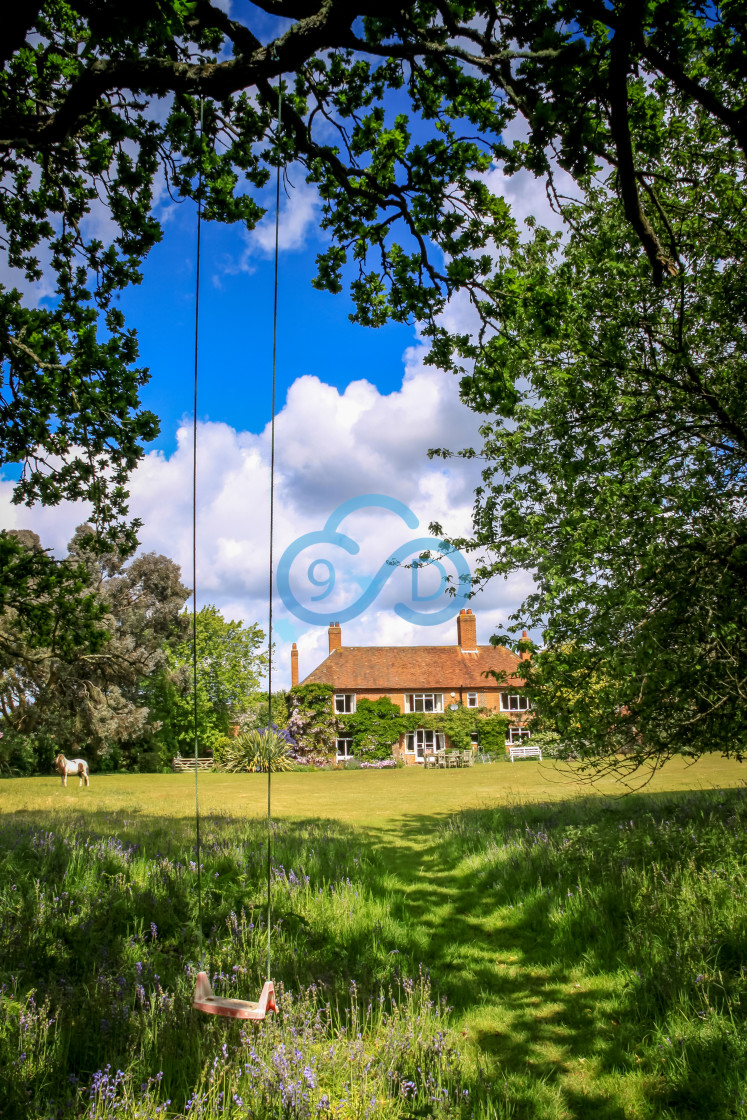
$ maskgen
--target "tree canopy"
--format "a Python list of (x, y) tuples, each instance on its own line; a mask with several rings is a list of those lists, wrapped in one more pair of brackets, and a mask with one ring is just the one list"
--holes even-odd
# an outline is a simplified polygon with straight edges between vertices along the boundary
[[(85, 524), (76, 531), (65, 558), (58, 563), (59, 583), (67, 592), (46, 602), (46, 583), (37, 584), (31, 576), (24, 583), (28, 618), (10, 604), (0, 619), (0, 770), (46, 771), (56, 751), (82, 752), (95, 768), (161, 770), (177, 753), (193, 751), (195, 697), (192, 666), (192, 615), (182, 610), (190, 591), (181, 582), (179, 566), (166, 557), (151, 552), (131, 558), (90, 549), (94, 528)], [(206, 605), (197, 614), (197, 727), (200, 749), (211, 750), (248, 709), (256, 708), (259, 677), (266, 667), (267, 656), (259, 650), (265, 637), (257, 625), (225, 620), (215, 606)], [(56, 609), (63, 612), (61, 628), (66, 637), (78, 633), (78, 644), (56, 643), (54, 625), (48, 632), (48, 644), (42, 645), (32, 605), (40, 600), (44, 605), (43, 621), (54, 618)], [(10, 535), (21, 551), (42, 550), (37, 534), (21, 530)]]
[(586, 758), (613, 760), (622, 747), (634, 764), (682, 751), (694, 755), (715, 750), (741, 759), (747, 752), (747, 337), (747, 220), (743, 155), (729, 135), (696, 104), (683, 112), (662, 89), (650, 175), (676, 266), (676, 275), (655, 288), (615, 201), (613, 174), (590, 183), (581, 201), (563, 206), (569, 229), (565, 239), (539, 228), (501, 260), (493, 279), (503, 327), (464, 386), (467, 401), (487, 414), (480, 453), (487, 461), (475, 509), (475, 536), (464, 545), (485, 550), (478, 580), (526, 568), (535, 573), (536, 591), (522, 606), (520, 621), (543, 629), (546, 649), (532, 661), (528, 679), (538, 714), (560, 731), (570, 751)]
[[(64, 600), (64, 610), (69, 613), (73, 602), (82, 602), (88, 637), (75, 647), (40, 646), (38, 632), (31, 630), (31, 640), (15, 609), (9, 607), (0, 618), (0, 708), (3, 726), (2, 757), (46, 770), (56, 752), (84, 748), (91, 761), (100, 764), (121, 743), (141, 740), (155, 729), (153, 713), (143, 701), (143, 683), (166, 664), (165, 642), (180, 632), (179, 613), (189, 592), (181, 583), (179, 567), (167, 558), (153, 553), (142, 555), (126, 563), (119, 553), (94, 554), (87, 546), (94, 529), (81, 525), (69, 546), (68, 555), (59, 565), (70, 593)], [(40, 540), (32, 533), (18, 533), (23, 548), (40, 550)], [(43, 600), (44, 589), (32, 585), (29, 592)]]
[[(636, 246), (646, 254), (654, 284), (679, 270), (677, 242), (655, 196), (658, 85), (671, 90), (670, 112), (694, 105), (743, 154), (747, 146), (745, 6), (737, 0), (712, 9), (690, 0), (555, 3), (421, 0), (407, 6), (342, 0), (264, 0), (237, 20), (207, 0), (141, 0), (122, 9), (85, 0), (16, 5), (5, 21), (0, 88), (0, 227), (8, 262), (32, 281), (45, 273), (57, 289), (52, 303), (34, 307), (13, 286), (0, 289), (3, 330), (0, 340), (0, 463), (22, 463), (18, 501), (90, 499), (96, 526), (122, 539), (127, 477), (157, 429), (156, 418), (139, 408), (138, 394), (148, 372), (137, 368), (137, 342), (113, 300), (118, 290), (140, 278), (143, 259), (162, 233), (154, 212), (154, 192), (162, 185), (175, 196), (194, 198), (201, 169), (205, 218), (254, 226), (264, 213), (256, 197), (276, 162), (296, 166), (320, 192), (329, 245), (320, 255), (316, 285), (336, 291), (349, 281), (359, 321), (375, 325), (390, 317), (419, 319), (435, 341), (434, 360), (452, 365), (455, 348), (435, 319), (449, 297), (463, 289), (479, 302), (496, 255), (514, 234), (507, 205), (489, 191), (483, 174), (493, 165), (545, 175), (553, 193), (553, 168), (563, 167), (582, 180), (601, 159), (616, 170), (611, 188)], [(106, 244), (89, 219), (103, 206), (115, 230)], [(525, 136), (507, 144), (503, 134), (514, 117), (523, 120)], [(497, 322), (484, 300), (479, 305), (489, 334)], [(276, 85), (283, 79), (285, 102), (279, 124)], [(204, 100), (204, 136), (199, 136), (200, 98)]]
[(256, 706), (259, 680), (267, 665), (267, 655), (260, 650), (265, 636), (258, 625), (224, 619), (215, 605), (206, 605), (198, 611), (196, 619), (197, 654), (197, 682), (196, 703), (194, 694), (192, 633), (195, 620), (190, 612), (182, 616), (182, 629), (167, 646), (168, 663), (163, 672), (148, 685), (149, 702), (154, 714), (164, 724), (157, 737), (171, 756), (178, 750), (190, 755), (194, 750), (195, 720), (196, 715), (198, 744), (201, 751), (212, 751), (219, 740), (227, 735), (231, 724), (240, 722), (245, 713)]
[[(588, 745), (628, 723), (630, 743), (663, 744), (665, 697), (694, 751), (724, 740), (744, 694), (737, 603), (743, 600), (744, 252), (747, 57), (745, 0), (707, 6), (695, 0), (555, 0), (418, 0), (407, 6), (338, 0), (263, 0), (235, 18), (207, 0), (145, 0), (120, 8), (86, 0), (16, 5), (6, 18), (0, 98), (0, 224), (9, 263), (31, 280), (52, 277), (55, 299), (36, 307), (15, 288), (0, 288), (0, 463), (20, 463), (17, 501), (90, 500), (98, 533), (134, 546), (136, 526), (127, 526), (127, 477), (158, 427), (140, 407), (136, 338), (114, 303), (118, 290), (139, 280), (144, 258), (162, 234), (153, 205), (158, 189), (201, 201), (205, 219), (256, 225), (262, 216), (261, 191), (276, 164), (317, 187), (327, 239), (313, 283), (334, 293), (349, 285), (359, 323), (417, 320), (432, 344), (430, 361), (462, 374), (465, 399), (501, 423), (487, 422), (485, 454), (494, 461), (478, 500), (475, 545), (498, 545), (483, 574), (529, 565), (538, 571), (538, 597), (526, 607), (545, 622), (558, 660), (616, 652), (612, 691), (578, 739)], [(518, 229), (503, 198), (491, 192), (489, 171), (544, 175), (549, 199), (568, 221), (566, 241)], [(439, 313), (460, 292), (473, 302), (478, 324), (473, 334), (451, 335)], [(90, 218), (102, 206), (113, 222), (113, 237), (105, 244)], [(559, 167), (575, 177), (579, 197), (570, 201), (557, 189)], [(20, 554), (9, 546), (3, 588)], [(647, 701), (634, 712), (635, 683)]]

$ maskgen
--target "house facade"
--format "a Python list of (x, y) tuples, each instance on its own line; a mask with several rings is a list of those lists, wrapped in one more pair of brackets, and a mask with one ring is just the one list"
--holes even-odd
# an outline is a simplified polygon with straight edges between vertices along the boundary
[[(506, 746), (529, 738), (529, 700), (523, 693), (523, 679), (517, 675), (518, 664), (530, 654), (517, 655), (503, 647), (478, 645), (476, 617), (471, 610), (463, 609), (457, 617), (457, 643), (453, 646), (375, 647), (347, 647), (343, 645), (340, 624), (332, 622), (329, 628), (329, 656), (299, 684), (324, 684), (332, 687), (334, 712), (339, 715), (353, 713), (360, 699), (376, 700), (386, 696), (404, 714), (433, 714), (460, 707), (481, 709), (483, 714), (499, 714), (509, 719)], [(449, 747), (448, 735), (424, 726), (403, 734), (393, 753), (409, 764), (423, 764), (426, 755)], [(339, 763), (350, 757), (351, 740), (343, 736), (337, 739), (336, 752)], [(298, 651), (294, 643), (291, 655), (292, 687), (299, 685)], [(485, 673), (501, 673), (501, 683)], [(479, 730), (473, 736), (473, 747), (478, 748)]]

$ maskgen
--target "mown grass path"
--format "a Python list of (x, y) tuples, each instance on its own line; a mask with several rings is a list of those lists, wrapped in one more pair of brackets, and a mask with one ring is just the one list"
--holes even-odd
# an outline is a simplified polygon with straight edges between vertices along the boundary
[[(593, 789), (570, 768), (527, 762), (453, 771), (379, 771), (275, 775), (272, 811), (292, 841), (294, 828), (331, 830), (360, 872), (361, 896), (315, 926), (313, 897), (305, 910), (296, 895), (278, 964), (288, 988), (318, 980), (332, 990), (355, 979), (364, 986), (425, 969), (449, 1004), (465, 1077), (476, 1103), (480, 1082), (490, 1084), (476, 1111), (424, 1110), (422, 1098), (367, 1115), (500, 1116), (549, 1120), (668, 1120), (677, 1117), (746, 1117), (747, 1034), (745, 1029), (747, 954), (747, 854), (739, 796), (720, 792), (744, 785), (745, 767), (708, 758), (691, 767), (675, 759), (634, 796), (607, 778)], [(124, 840), (189, 831), (193, 814), (194, 776), (93, 776), (91, 789), (63, 788), (51, 778), (0, 783), (1, 818), (39, 828), (67, 813), (101, 836), (117, 834)], [(200, 775), (201, 811), (206, 820), (261, 818), (265, 805), (266, 777)], [(348, 1090), (339, 1117), (365, 1116)], [(700, 803), (681, 795), (688, 790), (712, 791)], [(351, 883), (341, 856), (338, 880)]]

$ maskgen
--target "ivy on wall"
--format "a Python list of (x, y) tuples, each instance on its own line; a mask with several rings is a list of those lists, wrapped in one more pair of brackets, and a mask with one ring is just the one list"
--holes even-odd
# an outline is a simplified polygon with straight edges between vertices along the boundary
[(447, 735), (454, 749), (467, 750), (472, 747), (472, 733), (477, 733), (480, 748), (492, 752), (504, 748), (509, 721), (507, 717), (493, 714), (488, 708), (468, 708), (460, 705), (454, 710), (448, 709), (442, 713), (436, 713), (425, 715), (421, 713), (416, 714), (413, 729), (417, 728), (432, 729)]
[(353, 741), (352, 753), (357, 759), (369, 761), (390, 758), (392, 754), (392, 747), (398, 742), (400, 734), (410, 729), (411, 716), (402, 714), (397, 706), (387, 696), (376, 700), (362, 698), (357, 700), (355, 712), (338, 718), (344, 734), (352, 737)]
[(485, 708), (467, 708), (461, 705), (438, 713), (403, 713), (387, 696), (374, 700), (358, 698), (355, 712), (344, 715), (334, 713), (332, 685), (309, 684), (296, 687), (288, 696), (289, 711), (288, 729), (298, 746), (298, 752), (305, 760), (318, 764), (332, 761), (335, 753), (335, 740), (339, 735), (352, 738), (352, 755), (364, 762), (390, 758), (401, 736), (418, 729), (432, 730), (446, 735), (454, 749), (467, 750), (472, 747), (472, 735), (477, 731), (480, 748), (489, 752), (500, 752), (504, 747), (510, 719), (503, 715), (498, 715)]
[(487, 709), (480, 709), (486, 713), (477, 725), (476, 729), (478, 733), (480, 749), (493, 754), (505, 751), (505, 744), (511, 722), (510, 717), (489, 713)]
[(355, 713), (337, 717), (342, 733), (353, 738), (352, 755), (363, 760), (388, 758), (400, 736), (420, 728), (447, 734), (453, 748), (466, 751), (472, 747), (472, 734), (477, 732), (481, 749), (498, 752), (504, 745), (510, 720), (506, 717), (492, 714), (487, 708), (468, 708), (461, 706), (438, 713), (402, 713), (392, 701), (385, 697), (375, 700), (358, 699)]

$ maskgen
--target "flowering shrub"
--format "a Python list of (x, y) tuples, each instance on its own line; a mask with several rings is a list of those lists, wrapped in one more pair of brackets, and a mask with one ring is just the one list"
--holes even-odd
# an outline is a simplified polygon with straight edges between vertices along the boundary
[(329, 765), (334, 759), (334, 742), (339, 729), (339, 724), (334, 712), (332, 703), (333, 689), (330, 685), (311, 684), (298, 686), (289, 693), (288, 703), (291, 712), (288, 722), (288, 729), (297, 744), (297, 761), (317, 766)]

